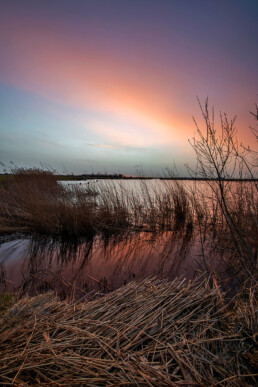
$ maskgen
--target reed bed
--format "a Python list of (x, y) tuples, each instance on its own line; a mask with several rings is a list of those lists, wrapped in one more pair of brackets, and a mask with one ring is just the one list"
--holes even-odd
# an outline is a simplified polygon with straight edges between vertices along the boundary
[(133, 282), (111, 293), (92, 300), (86, 299), (71, 303), (62, 302), (50, 293), (31, 298), (24, 298), (12, 307), (2, 318), (0, 326), (0, 383), (4, 385), (27, 386), (31, 385), (50, 386), (80, 385), (95, 386), (248, 386), (255, 384), (257, 360), (257, 352), (255, 345), (257, 324), (255, 287), (248, 285), (241, 296), (235, 299), (231, 306), (224, 303), (224, 295), (214, 280), (212, 286), (201, 277), (190, 283), (180, 279), (169, 282), (152, 278), (137, 283)]
[[(143, 179), (137, 189), (126, 188), (121, 184), (111, 181), (85, 185), (63, 185), (57, 182), (57, 177), (50, 171), (20, 169), (13, 171), (12, 177), (0, 185), (0, 233), (17, 231), (22, 232), (42, 234), (67, 240), (89, 239), (97, 235), (105, 239), (119, 234), (127, 237), (128, 233), (145, 231), (155, 233), (175, 231), (183, 237), (187, 234), (190, 238), (199, 234), (203, 248), (203, 256), (218, 253), (225, 256), (238, 270), (244, 270), (250, 275), (257, 267), (258, 245), (257, 241), (258, 225), (258, 198), (256, 184), (251, 182), (227, 182), (215, 181), (190, 184), (185, 184), (181, 181), (163, 181), (147, 182)], [(222, 206), (220, 188), (223, 183), (223, 204)]]
[(111, 235), (131, 231), (164, 231), (183, 228), (192, 222), (192, 216), (190, 202), (187, 192), (177, 183), (173, 186), (167, 187), (160, 192), (160, 186), (154, 188), (141, 181), (140, 191), (127, 190), (120, 185), (110, 182), (96, 186), (92, 184), (64, 186), (57, 182), (57, 178), (49, 171), (30, 169), (22, 169), (13, 171), (12, 178), (2, 184), (0, 191), (0, 232), (10, 231), (35, 232), (49, 235), (75, 238), (92, 236), (98, 234)]

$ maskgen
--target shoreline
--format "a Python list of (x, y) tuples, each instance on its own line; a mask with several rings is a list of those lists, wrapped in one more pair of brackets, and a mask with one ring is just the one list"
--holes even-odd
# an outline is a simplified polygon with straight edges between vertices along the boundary
[[(172, 177), (150, 176), (129, 176), (117, 174), (112, 175), (108, 175), (96, 174), (87, 175), (81, 174), (83, 175), (54, 175), (58, 181), (77, 181), (100, 180), (157, 180), (180, 181), (214, 181), (237, 182), (258, 182), (258, 179), (252, 178), (224, 178), (220, 179), (212, 178), (176, 177)], [(13, 174), (0, 174), (0, 184), (6, 180), (12, 179)]]

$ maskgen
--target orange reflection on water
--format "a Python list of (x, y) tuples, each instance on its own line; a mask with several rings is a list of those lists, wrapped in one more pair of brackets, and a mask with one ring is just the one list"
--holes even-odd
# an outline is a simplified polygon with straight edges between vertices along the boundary
[(25, 240), (15, 241), (3, 244), (0, 250), (0, 256), (2, 272), (1, 291), (18, 290), (32, 295), (50, 290), (54, 290), (62, 297), (79, 297), (91, 291), (107, 291), (114, 290), (131, 281), (143, 279), (150, 276), (172, 279), (181, 275), (189, 279), (194, 277), (201, 267), (200, 252), (200, 245), (190, 236), (186, 234), (183, 238), (175, 233), (170, 232), (163, 235), (155, 236), (149, 233), (143, 233), (129, 236), (125, 239), (113, 239), (105, 242), (98, 240), (85, 242), (76, 246), (43, 240)]

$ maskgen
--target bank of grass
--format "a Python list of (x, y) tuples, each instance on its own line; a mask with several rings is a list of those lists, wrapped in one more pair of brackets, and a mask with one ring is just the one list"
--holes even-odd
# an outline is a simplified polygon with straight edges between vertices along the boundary
[(32, 298), (24, 298), (16, 304), (2, 317), (0, 325), (0, 383), (4, 385), (39, 385), (136, 386), (176, 386), (180, 385), (195, 386), (254, 386), (257, 375), (257, 353), (256, 340), (257, 324), (255, 286), (250, 283), (243, 287), (231, 304), (226, 304), (223, 293), (211, 277), (209, 282), (202, 277), (188, 283), (179, 279), (169, 282), (153, 279), (128, 284), (116, 291), (92, 301), (87, 300), (67, 303), (59, 301), (53, 294), (45, 294)]

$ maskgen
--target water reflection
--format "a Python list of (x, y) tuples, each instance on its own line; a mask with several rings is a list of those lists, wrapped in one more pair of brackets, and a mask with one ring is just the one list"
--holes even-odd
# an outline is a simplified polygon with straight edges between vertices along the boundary
[[(181, 276), (191, 279), (198, 273), (205, 270), (201, 249), (198, 238), (194, 238), (189, 234), (171, 232), (161, 235), (150, 233), (129, 234), (126, 238), (114, 238), (105, 240), (97, 238), (74, 244), (42, 238), (24, 238), (2, 243), (0, 247), (0, 291), (17, 291), (23, 294), (27, 293), (31, 295), (53, 290), (62, 298), (80, 297), (91, 292), (101, 291), (106, 292), (113, 290), (133, 280), (141, 279), (153, 275), (163, 278), (171, 279)], [(212, 266), (217, 270), (222, 267), (218, 261), (212, 261)]]

